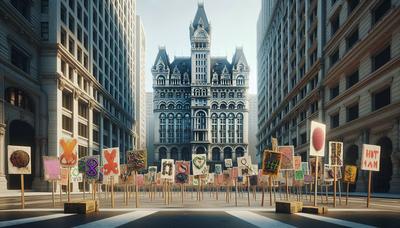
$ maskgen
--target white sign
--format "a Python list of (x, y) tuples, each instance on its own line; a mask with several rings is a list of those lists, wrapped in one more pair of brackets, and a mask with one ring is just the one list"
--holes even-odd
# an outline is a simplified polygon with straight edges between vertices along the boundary
[(343, 143), (341, 142), (334, 142), (330, 141), (329, 144), (329, 165), (334, 166), (343, 166)]
[(175, 171), (175, 167), (174, 160), (172, 159), (162, 159), (161, 162), (161, 177), (162, 179), (166, 179), (172, 181), (174, 180)]
[(206, 163), (207, 159), (206, 154), (193, 154), (192, 157), (192, 163), (193, 175), (206, 175), (208, 172), (208, 168)]
[(310, 148), (309, 155), (312, 156), (316, 156), (323, 157), (324, 155), (325, 148), (326, 130), (326, 125), (318, 122), (312, 121), (311, 120), (310, 135)]
[(71, 168), (70, 171), (71, 182), (81, 182), (83, 181), (83, 177), (82, 173), (79, 173), (79, 171), (78, 166), (75, 166)]
[(31, 147), (9, 145), (8, 148), (8, 173), (11, 174), (31, 174)]
[(373, 145), (363, 144), (362, 151), (361, 170), (379, 171), (380, 169), (380, 159), (381, 147), (376, 145)]

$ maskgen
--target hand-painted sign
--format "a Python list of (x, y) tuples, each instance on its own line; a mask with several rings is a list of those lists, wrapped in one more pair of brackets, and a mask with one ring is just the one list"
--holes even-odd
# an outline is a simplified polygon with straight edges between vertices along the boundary
[(277, 175), (278, 173), (281, 161), (281, 154), (278, 152), (271, 151), (269, 150), (265, 150), (264, 153), (263, 157), (262, 172), (263, 175)]
[(361, 170), (379, 171), (380, 169), (380, 159), (381, 147), (376, 145), (373, 145), (363, 144), (362, 151)]
[(146, 168), (147, 166), (147, 151), (145, 150), (135, 150), (133, 151), (128, 151), (127, 154), (127, 163), (128, 167), (135, 171), (140, 171)]
[(91, 156), (86, 156), (85, 159), (85, 176), (87, 180), (98, 180), (99, 178), (99, 155), (95, 155)]
[(281, 154), (281, 164), (280, 169), (283, 170), (293, 170), (294, 166), (293, 158), (294, 154), (294, 147), (292, 146), (278, 146), (278, 150)]
[(60, 164), (58, 158), (56, 157), (43, 156), (44, 177), (44, 179), (47, 181), (52, 181), (59, 180), (61, 179), (61, 175)]
[(356, 182), (357, 172), (357, 166), (351, 165), (347, 165), (345, 166), (344, 177), (344, 182), (354, 184)]
[(326, 130), (326, 125), (324, 124), (313, 121), (311, 121), (310, 134), (310, 150), (309, 152), (310, 156), (316, 156), (323, 157), (324, 155), (325, 148)]
[(73, 138), (75, 139), (60, 139), (60, 158), (59, 160), (62, 167), (73, 167), (77, 165), (78, 161), (78, 156), (76, 148), (77, 143), (77, 139)]
[(105, 176), (119, 176), (120, 172), (120, 167), (119, 148), (111, 148), (107, 149), (103, 149), (102, 154), (103, 167), (103, 171)]
[(192, 157), (192, 161), (193, 175), (204, 175), (208, 173), (208, 170), (206, 162), (207, 160), (206, 154), (193, 154)]
[(329, 164), (332, 166), (340, 166), (340, 168), (343, 164), (343, 143), (341, 142), (334, 142), (330, 141), (329, 144)]

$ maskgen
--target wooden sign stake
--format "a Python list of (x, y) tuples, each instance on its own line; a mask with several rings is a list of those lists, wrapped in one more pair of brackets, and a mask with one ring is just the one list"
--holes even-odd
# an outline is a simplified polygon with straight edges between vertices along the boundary
[(20, 175), (21, 187), (21, 208), (24, 209), (25, 207), (24, 191), (24, 175), (22, 174)]
[(85, 197), (86, 189), (86, 183), (85, 178), (86, 180), (85, 174), (83, 174), (83, 199), (87, 198)]
[(135, 199), (136, 205), (135, 205), (137, 209), (139, 206), (139, 202), (138, 191), (137, 176), (137, 171), (134, 172), (135, 178), (134, 176), (135, 184)]
[(263, 182), (262, 188), (262, 192), (261, 203), (261, 207), (265, 206), (264, 205), (264, 195), (265, 191), (264, 184)]
[(333, 206), (336, 207), (336, 182), (337, 180), (336, 175), (336, 171), (337, 167), (336, 166), (332, 167), (334, 168), (334, 185), (333, 183), (334, 187), (333, 185), (334, 190), (333, 201), (334, 201)]
[(248, 205), (250, 208), (250, 189), (249, 176), (247, 176), (247, 191)]
[(272, 177), (273, 176), (269, 175), (269, 188), (270, 192), (269, 190), (270, 198), (270, 206), (272, 206)]
[(286, 184), (286, 200), (289, 200), (289, 192), (288, 177), (288, 172), (290, 171), (286, 170), (285, 172)]
[(92, 185), (91, 183), (92, 187), (92, 199), (95, 200), (95, 180), (92, 180)]
[(68, 203), (69, 203), (71, 199), (70, 198), (70, 173), (71, 169), (69, 166), (68, 170), (67, 179), (67, 193)]
[(346, 193), (346, 207), (348, 205), (348, 201), (349, 191), (349, 184), (351, 183), (347, 182)]
[(371, 187), (372, 172), (373, 171), (369, 170), (368, 185), (368, 189), (367, 204), (367, 208), (369, 208), (370, 203)]
[(60, 203), (62, 203), (62, 187), (61, 180), (59, 186), (60, 192), (59, 190), (60, 196)]
[(110, 177), (112, 178), (111, 181), (111, 207), (113, 208), (115, 207), (114, 194), (114, 176)]
[(182, 206), (184, 203), (184, 191), (183, 184), (181, 184), (181, 200)]
[(237, 193), (238, 189), (237, 184), (237, 178), (235, 178), (235, 206), (237, 207), (238, 206), (237, 197)]
[(52, 180), (52, 199), (53, 207), (55, 207), (55, 182), (56, 181)]
[(317, 190), (318, 174), (318, 156), (316, 156), (315, 174), (315, 179), (314, 194), (314, 205), (316, 208), (317, 204)]

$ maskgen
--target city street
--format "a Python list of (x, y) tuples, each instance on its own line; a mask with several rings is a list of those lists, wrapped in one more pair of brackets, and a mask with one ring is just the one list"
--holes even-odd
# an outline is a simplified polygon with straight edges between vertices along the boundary
[[(299, 213), (295, 214), (283, 214), (275, 213), (275, 209), (269, 206), (269, 197), (266, 193), (264, 207), (260, 206), (261, 193), (257, 194), (256, 201), (251, 194), (251, 207), (247, 207), (247, 194), (238, 194), (238, 207), (235, 207), (234, 194), (231, 194), (230, 203), (225, 202), (225, 193), (220, 191), (219, 200), (215, 200), (215, 193), (204, 192), (204, 200), (197, 202), (195, 192), (192, 199), (190, 191), (186, 195), (182, 206), (180, 192), (174, 192), (171, 204), (165, 205), (164, 201), (159, 193), (155, 194), (157, 199), (150, 201), (148, 194), (140, 193), (140, 208), (135, 208), (134, 197), (130, 198), (127, 207), (125, 205), (122, 193), (118, 192), (116, 196), (116, 208), (110, 208), (110, 196), (105, 200), (105, 193), (100, 194), (100, 212), (85, 215), (73, 214), (64, 214), (59, 199), (59, 195), (56, 195), (56, 208), (52, 207), (51, 195), (47, 193), (34, 193), (26, 195), (26, 210), (19, 209), (20, 203), (18, 195), (12, 196), (5, 196), (0, 198), (0, 227), (10, 226), (29, 227), (36, 225), (43, 227), (55, 226), (60, 227), (70, 227), (77, 226), (90, 227), (131, 226), (154, 227), (180, 227), (184, 226), (199, 227), (284, 227), (341, 227), (366, 227), (370, 226), (383, 227), (397, 227), (400, 220), (398, 216), (400, 212), (400, 199), (386, 198), (372, 198), (371, 207), (367, 209), (365, 203), (365, 197), (350, 197), (349, 206), (345, 206), (345, 197), (339, 205), (339, 197), (337, 207), (333, 208), (331, 196), (328, 199), (330, 203), (326, 204), (326, 195), (322, 197), (324, 204), (329, 207), (327, 215), (316, 215)], [(71, 195), (73, 201), (82, 199), (82, 193)], [(309, 198), (303, 195), (304, 204), (311, 205)], [(66, 201), (66, 195), (63, 193), (63, 200)], [(279, 192), (276, 196), (280, 201)], [(320, 203), (321, 197), (318, 197)]]

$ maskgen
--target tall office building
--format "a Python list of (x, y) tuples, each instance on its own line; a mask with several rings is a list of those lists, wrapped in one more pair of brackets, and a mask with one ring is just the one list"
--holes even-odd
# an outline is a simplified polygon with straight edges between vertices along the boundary
[(249, 67), (245, 57), (242, 48), (237, 48), (231, 63), (224, 57), (212, 57), (210, 53), (212, 29), (207, 17), (203, 4), (199, 4), (195, 17), (189, 28), (191, 56), (187, 57), (176, 57), (171, 63), (165, 47), (161, 47), (152, 68), (154, 95), (154, 140), (155, 160), (159, 161), (163, 158), (190, 160), (192, 153), (207, 153), (209, 163), (221, 163), (224, 158), (235, 158), (243, 155), (248, 149), (248, 105), (247, 98)]
[[(272, 136), (277, 137), (280, 144), (294, 145), (296, 154), (301, 155), (304, 161), (307, 157), (310, 121), (317, 120), (327, 124), (327, 140), (344, 141), (344, 164), (352, 164), (360, 166), (362, 144), (378, 144), (382, 147), (380, 172), (373, 172), (373, 192), (400, 192), (400, 175), (399, 171), (400, 155), (400, 77), (398, 77), (400, 70), (400, 30), (398, 25), (400, 21), (400, 2), (393, 0), (376, 0), (370, 1), (348, 0), (323, 1), (311, 0), (272, 1), (264, 0), (258, 23), (258, 118), (258, 148), (260, 152), (271, 144), (270, 140)], [(356, 188), (357, 191), (364, 191), (367, 186), (367, 172), (359, 172)]]
[(153, 93), (151, 92), (146, 92), (146, 138), (147, 156), (149, 166), (154, 164), (154, 123), (153, 110), (154, 112), (153, 103)]
[(136, 118), (135, 117), (136, 123), (136, 144), (138, 149), (146, 149), (146, 97), (145, 85), (146, 73), (145, 66), (146, 50), (145, 35), (144, 28), (140, 16), (136, 16), (136, 62), (136, 78), (135, 82), (136, 102), (136, 108), (135, 112)]
[(25, 187), (44, 191), (47, 185), (43, 182), (42, 155), (58, 156), (60, 152), (59, 139), (66, 137), (72, 137), (78, 140), (79, 157), (100, 153), (104, 147), (120, 147), (122, 162), (125, 158), (125, 151), (134, 148), (134, 118), (135, 42), (136, 26), (135, 1), (127, 0), (123, 1), (65, 0), (5, 0), (0, 2), (0, 141), (0, 189), (19, 189), (19, 175), (9, 175), (6, 169), (7, 153), (7, 145), (22, 145), (31, 146), (32, 154), (32, 175), (25, 176)]
[(257, 95), (255, 94), (250, 94), (248, 95), (249, 99), (248, 100), (249, 106), (248, 111), (249, 109), (249, 121), (248, 125), (249, 130), (248, 143), (248, 151), (249, 155), (251, 155), (253, 165), (254, 164), (261, 164), (260, 153), (258, 153), (257, 146), (257, 139), (258, 123), (257, 118), (258, 120), (258, 114), (257, 109), (258, 105), (257, 100)]

